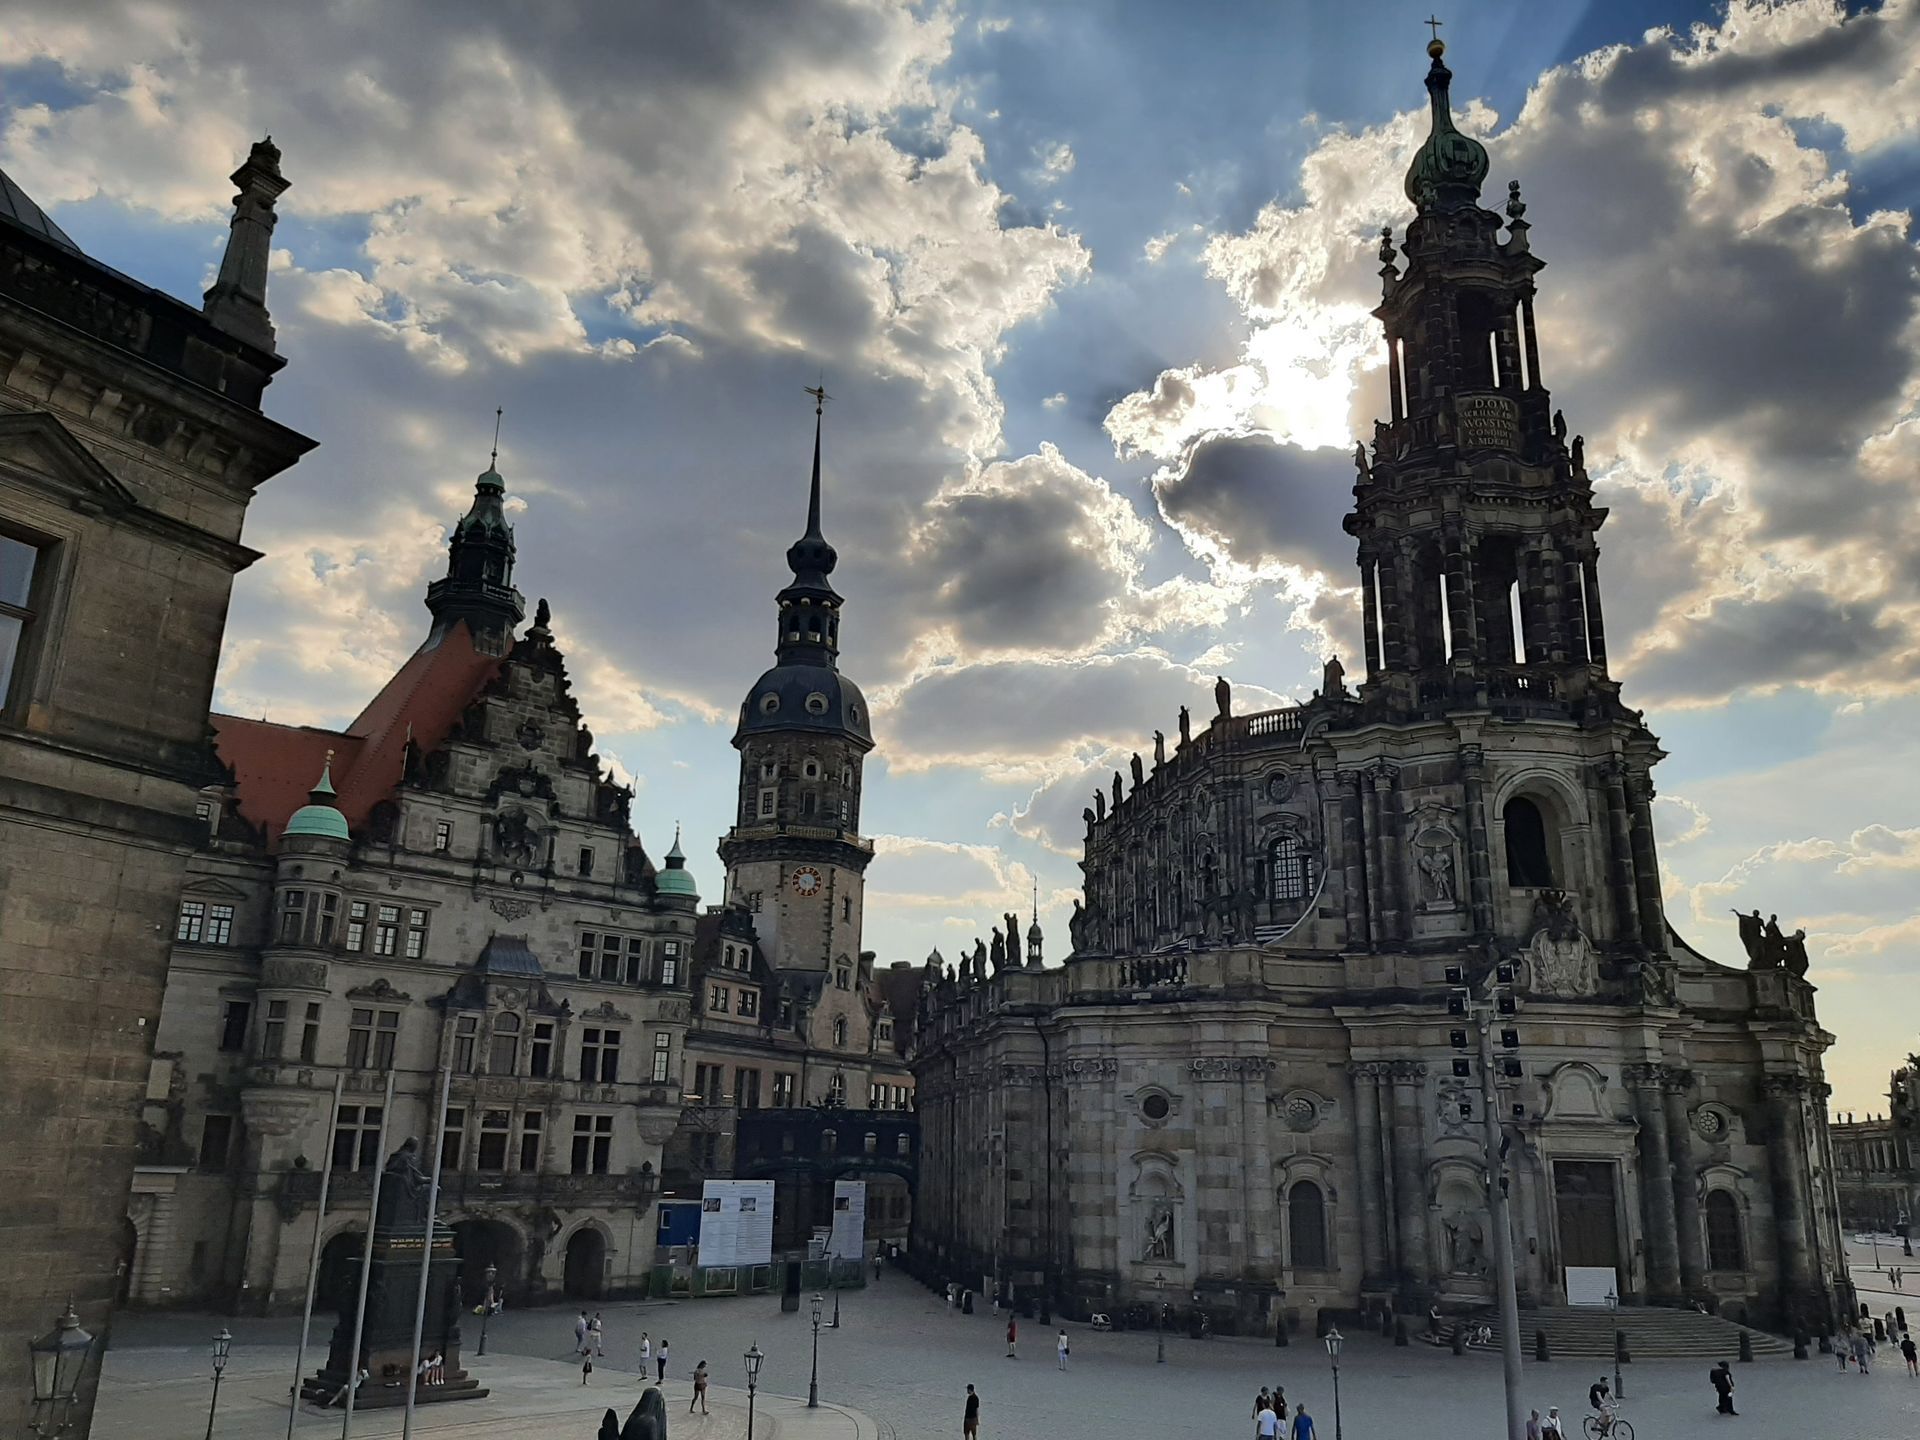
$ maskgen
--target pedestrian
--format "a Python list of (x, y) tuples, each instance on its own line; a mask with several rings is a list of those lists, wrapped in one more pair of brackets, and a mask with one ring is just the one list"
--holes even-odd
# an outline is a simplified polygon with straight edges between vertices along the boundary
[(595, 1312), (589, 1324), (589, 1336), (595, 1356), (599, 1358), (604, 1358), (604, 1330), (601, 1312)]
[(1856, 1332), (1853, 1343), (1853, 1357), (1857, 1373), (1863, 1376), (1870, 1373), (1869, 1366), (1871, 1355), (1871, 1346), (1865, 1332)]
[(966, 1386), (966, 1397), (963, 1421), (963, 1437), (967, 1440), (976, 1440), (979, 1431), (980, 1399), (971, 1383)]
[(657, 1348), (656, 1357), (657, 1373), (656, 1384), (664, 1384), (664, 1379), (667, 1372), (668, 1358), (668, 1341), (663, 1337)]
[(575, 1353), (580, 1354), (586, 1353), (589, 1323), (587, 1314), (583, 1308), (579, 1313), (574, 1326), (575, 1342)]
[(1281, 1422), (1285, 1422), (1288, 1414), (1288, 1406), (1283, 1387), (1275, 1383), (1271, 1393), (1272, 1406)]
[(692, 1376), (694, 1394), (689, 1406), (690, 1415), (697, 1404), (702, 1414), (707, 1414), (706, 1393), (708, 1381), (708, 1370), (707, 1363), (704, 1359), (698, 1362)]
[(1530, 1410), (1530, 1415), (1526, 1425), (1525, 1440), (1541, 1440), (1541, 1419), (1538, 1409)]
[(639, 1344), (639, 1375), (641, 1383), (645, 1383), (651, 1368), (652, 1356), (652, 1347), (648, 1332), (643, 1332)]
[(1257, 1421), (1260, 1411), (1270, 1406), (1270, 1395), (1268, 1389), (1263, 1385), (1257, 1395), (1252, 1411), (1252, 1418)]
[(1057, 1343), (1057, 1350), (1058, 1368), (1062, 1371), (1068, 1369), (1069, 1343), (1067, 1334), (1063, 1328), (1059, 1333)]
[(1254, 1435), (1256, 1440), (1276, 1440), (1280, 1430), (1280, 1423), (1270, 1401), (1256, 1414)]
[(1920, 1350), (1916, 1350), (1916, 1345), (1912, 1336), (1908, 1334), (1902, 1338), (1900, 1348), (1906, 1363), (1909, 1376), (1920, 1376)]
[(1296, 1409), (1291, 1430), (1292, 1440), (1315, 1440), (1315, 1426), (1303, 1402)]
[(997, 1319), (1000, 1314), (1000, 1290), (997, 1282), (992, 1290), (991, 1305), (991, 1313)]
[(1015, 1316), (1009, 1315), (1006, 1333), (1006, 1358), (1016, 1358), (1017, 1322)]
[(582, 1379), (583, 1386), (588, 1384), (593, 1370), (592, 1354), (583, 1352)]
[(1564, 1440), (1564, 1430), (1557, 1406), (1550, 1406), (1548, 1414), (1542, 1424), (1542, 1440)]
[(1733, 1407), (1734, 1380), (1728, 1362), (1722, 1360), (1710, 1373), (1710, 1381), (1718, 1396), (1716, 1413), (1733, 1417), (1738, 1413)]

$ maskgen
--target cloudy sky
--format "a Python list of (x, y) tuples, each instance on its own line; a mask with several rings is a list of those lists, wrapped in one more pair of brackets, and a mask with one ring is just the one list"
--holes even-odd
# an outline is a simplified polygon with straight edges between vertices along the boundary
[[(846, 666), (874, 701), (868, 939), (887, 961), (955, 951), (1037, 885), (1054, 955), (1063, 951), (1082, 805), (1091, 787), (1226, 672), (1249, 708), (1306, 694), (1331, 649), (1357, 668), (1353, 549), (1341, 532), (1352, 441), (1383, 408), (1372, 234), (1407, 217), (1399, 177), (1424, 125), (1422, 4), (1307, 3), (674, 4), (14, 0), (0, 35), (0, 164), (94, 256), (179, 295), (198, 297), (223, 246), (229, 171), (262, 132), (282, 145), (288, 175), (270, 301), (288, 364), (268, 408), (323, 445), (257, 499), (247, 538), (269, 554), (237, 587), (219, 703), (289, 721), (343, 722), (424, 635), (422, 600), (502, 407), (524, 593), (547, 596), (601, 749), (638, 780), (637, 823), (656, 854), (683, 821), (702, 890), (720, 890), (711, 844), (730, 818), (733, 710), (769, 656), (783, 551), (802, 525), (812, 382), (828, 381), (826, 529), (840, 550)], [(1810, 932), (1840, 1106), (1875, 1107), (1890, 1063), (1911, 1049), (1920, 924), (1920, 331), (1911, 211), (1920, 194), (1920, 4), (1475, 1), (1444, 28), (1465, 123), (1490, 144), (1493, 186), (1522, 181), (1542, 275), (1543, 366), (1611, 509), (1601, 560), (1615, 668), (1672, 755), (1656, 774), (1671, 913), (1682, 934), (1721, 958), (1739, 957), (1730, 907), (1773, 909)]]

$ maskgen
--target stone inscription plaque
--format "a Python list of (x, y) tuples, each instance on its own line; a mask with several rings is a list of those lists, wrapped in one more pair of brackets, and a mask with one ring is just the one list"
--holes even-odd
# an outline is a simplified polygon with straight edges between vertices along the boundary
[(1459, 442), (1462, 449), (1516, 449), (1518, 440), (1518, 405), (1513, 401), (1501, 395), (1461, 395), (1456, 402)]

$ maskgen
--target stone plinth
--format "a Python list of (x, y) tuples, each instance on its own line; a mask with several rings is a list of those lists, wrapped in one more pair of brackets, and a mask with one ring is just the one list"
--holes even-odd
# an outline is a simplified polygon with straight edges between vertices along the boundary
[[(357, 1411), (405, 1405), (407, 1373), (419, 1363), (411, 1342), (423, 1235), (375, 1235), (361, 1344), (361, 1367), (369, 1372), (354, 1401)], [(416, 1405), (482, 1398), (489, 1392), (461, 1368), (459, 1356), (461, 1295), (457, 1279), (459, 1263), (449, 1234), (437, 1232), (432, 1249), (421, 1353), (429, 1356), (438, 1351), (444, 1359), (442, 1383), (417, 1385)], [(332, 1403), (352, 1374), (353, 1310), (344, 1309), (335, 1327), (324, 1367), (303, 1383), (302, 1398), (321, 1405)]]

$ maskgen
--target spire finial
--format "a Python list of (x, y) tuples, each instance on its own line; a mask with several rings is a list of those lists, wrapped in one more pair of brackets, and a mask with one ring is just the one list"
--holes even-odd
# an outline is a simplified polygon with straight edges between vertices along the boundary
[(1427, 23), (1430, 27), (1432, 34), (1428, 47), (1428, 52), (1430, 56), (1437, 59), (1444, 53), (1445, 45), (1439, 38), (1437, 33), (1443, 24), (1435, 17), (1430, 16), (1428, 20), (1421, 23)]
[(497, 463), (503, 408), (496, 406), (496, 423), (490, 455), (490, 469), (497, 469)]
[(832, 398), (824, 389), (824, 375), (815, 387), (803, 387), (803, 392), (813, 397), (816, 402), (816, 429), (811, 474), (808, 519), (806, 535), (811, 538), (821, 538), (821, 438), (824, 404)]

